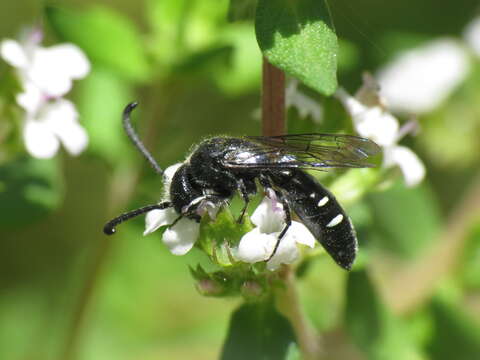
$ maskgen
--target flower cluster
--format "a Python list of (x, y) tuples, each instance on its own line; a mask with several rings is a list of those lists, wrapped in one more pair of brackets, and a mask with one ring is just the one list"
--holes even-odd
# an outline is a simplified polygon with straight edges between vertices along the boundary
[[(267, 260), (267, 269), (276, 270), (280, 265), (293, 263), (299, 256), (298, 244), (306, 245), (313, 248), (315, 244), (315, 238), (303, 224), (293, 221), (290, 227), (283, 237), (273, 256), (272, 255), (280, 233), (285, 226), (283, 205), (277, 199), (273, 191), (269, 191), (267, 195), (251, 216), (251, 221), (256, 227), (244, 235), (236, 248), (232, 249), (232, 254), (237, 260), (249, 263), (254, 263)], [(183, 255), (192, 249), (198, 238), (200, 231), (200, 223), (184, 217), (177, 221), (178, 215), (172, 207), (161, 210), (153, 210), (147, 213), (145, 235), (149, 234), (163, 226), (169, 226), (163, 234), (163, 241), (173, 255)], [(207, 201), (201, 201), (198, 212), (202, 216), (207, 210), (213, 219), (219, 209)], [(175, 164), (166, 169), (164, 173), (164, 185), (168, 188), (174, 173), (181, 164)], [(168, 193), (163, 196), (168, 201)]]
[(349, 95), (343, 88), (339, 88), (335, 95), (342, 103), (352, 118), (355, 129), (358, 134), (362, 136), (373, 140), (382, 147), (384, 156), (383, 166), (387, 168), (398, 166), (401, 170), (404, 176), (405, 181), (408, 186), (414, 186), (421, 182), (425, 175), (425, 168), (422, 162), (413, 151), (406, 147), (397, 144), (405, 134), (412, 130), (412, 123), (408, 123), (404, 126), (400, 127), (398, 120), (386, 110), (385, 100), (380, 95), (378, 86), (372, 77), (368, 73), (364, 77), (364, 83), (355, 96)]
[(88, 137), (86, 131), (78, 124), (78, 114), (73, 103), (62, 97), (70, 91), (72, 84), (72, 80), (84, 78), (90, 72), (90, 65), (86, 57), (78, 47), (72, 44), (64, 44), (48, 47), (39, 46), (42, 39), (42, 34), (39, 30), (28, 33), (23, 43), (8, 39), (0, 42), (0, 55), (7, 63), (15, 68), (23, 90), (16, 98), (17, 102), (25, 111), (23, 127), (23, 137), (27, 151), (33, 156), (39, 158), (52, 158), (57, 152), (61, 142), (71, 155), (77, 155), (85, 149), (88, 143)]
[(282, 238), (274, 255), (273, 253), (278, 240), (279, 235), (285, 226), (285, 215), (283, 206), (277, 199), (273, 191), (268, 191), (267, 195), (251, 216), (251, 222), (257, 226), (242, 237), (237, 249), (234, 249), (234, 255), (238, 260), (249, 263), (254, 263), (267, 260), (267, 269), (271, 270), (275, 270), (282, 264), (290, 264), (297, 260), (299, 256), (298, 243), (313, 248), (316, 242), (314, 237), (306, 227), (301, 223), (294, 220)]

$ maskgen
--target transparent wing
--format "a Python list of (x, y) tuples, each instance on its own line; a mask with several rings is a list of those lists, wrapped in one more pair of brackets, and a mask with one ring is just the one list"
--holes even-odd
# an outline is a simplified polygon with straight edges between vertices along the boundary
[(235, 153), (230, 153), (225, 158), (225, 165), (231, 167), (268, 168), (306, 168), (315, 169), (335, 167), (344, 168), (372, 167), (373, 165), (367, 162), (368, 158), (378, 153), (381, 149), (376, 143), (368, 139), (351, 135), (324, 134), (312, 133), (310, 134), (297, 134), (266, 137), (262, 136), (250, 136), (245, 138), (251, 145), (251, 149), (247, 146)]

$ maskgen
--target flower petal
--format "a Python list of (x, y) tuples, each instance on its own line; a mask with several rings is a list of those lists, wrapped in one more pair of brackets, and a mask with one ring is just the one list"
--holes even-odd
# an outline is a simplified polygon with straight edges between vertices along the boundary
[(65, 75), (74, 79), (80, 79), (85, 77), (90, 71), (90, 65), (89, 61), (84, 53), (78, 46), (69, 43), (65, 43), (47, 48), (50, 57), (57, 60), (57, 65), (61, 65), (61, 70)]
[(41, 115), (41, 120), (46, 122), (54, 133), (59, 137), (62, 143), (70, 154), (77, 155), (81, 153), (88, 145), (88, 136), (85, 130), (77, 121), (78, 114), (73, 103), (64, 99), (60, 99), (52, 103), (45, 105)]
[(172, 254), (177, 255), (184, 255), (192, 248), (198, 237), (200, 229), (200, 224), (193, 220), (186, 218), (182, 218), (172, 227), (167, 229), (163, 235), (163, 241), (167, 247), (168, 247)]
[(298, 88), (298, 80), (291, 78), (286, 88), (286, 92), (285, 96), (286, 98), (286, 108), (295, 107), (298, 111), (301, 118), (307, 118), (309, 115), (313, 121), (317, 123), (321, 123), (323, 116), (323, 109), (319, 102), (305, 94)]
[(34, 50), (31, 66), (28, 70), (28, 77), (41, 89), (47, 94), (52, 97), (59, 97), (64, 95), (71, 89), (72, 83), (72, 79), (84, 77), (88, 72), (90, 68), (88, 61), (81, 51), (76, 46), (69, 44), (65, 44), (47, 48), (38, 48)]
[(405, 52), (385, 68), (379, 72), (378, 76), (382, 91), (391, 108), (396, 111), (401, 111), (409, 113), (425, 113), (431, 111), (444, 101), (455, 88), (466, 76), (470, 66), (467, 54), (463, 47), (455, 41), (450, 39), (440, 39), (429, 43), (424, 46)]
[(207, 200), (202, 200), (198, 206), (196, 213), (201, 216), (202, 216), (206, 213), (208, 213), (210, 219), (215, 220), (218, 213), (222, 205), (221, 203), (217, 204)]
[(418, 185), (422, 181), (425, 176), (426, 171), (424, 165), (418, 157), (413, 151), (406, 147), (402, 146), (395, 146), (384, 150), (384, 166), (388, 167), (396, 165), (399, 166), (402, 172), (407, 186), (412, 187)]
[(337, 90), (334, 96), (341, 101), (343, 105), (352, 118), (362, 114), (367, 111), (368, 111), (369, 107), (363, 104), (357, 99), (349, 94), (346, 90), (340, 87)]
[(296, 261), (299, 256), (299, 252), (294, 238), (291, 236), (289, 237), (283, 237), (280, 241), (280, 243), (274, 255), (267, 263), (267, 269), (272, 271), (277, 269), (281, 264), (290, 264)]
[(353, 118), (356, 131), (360, 135), (371, 139), (381, 146), (388, 146), (393, 145), (396, 141), (399, 128), (398, 120), (392, 115), (379, 107), (373, 107), (367, 111)]
[(146, 223), (146, 228), (143, 235), (147, 235), (158, 229), (159, 227), (167, 225), (172, 224), (178, 215), (173, 208), (168, 208), (166, 209), (158, 209), (150, 211), (146, 215), (145, 221)]
[(256, 227), (244, 235), (241, 239), (235, 254), (236, 258), (241, 261), (249, 263), (254, 263), (268, 259), (272, 252), (275, 245), (278, 233), (268, 234), (262, 233), (258, 227)]
[(37, 158), (51, 158), (57, 153), (59, 146), (59, 141), (50, 129), (47, 124), (34, 120), (29, 120), (27, 119), (25, 123), (23, 135), (26, 148), (31, 155)]
[(399, 124), (397, 119), (385, 110), (380, 105), (371, 107), (366, 106), (354, 97), (348, 94), (344, 89), (340, 88), (336, 92), (335, 96), (341, 101), (345, 108), (352, 118), (356, 130), (359, 135), (372, 139), (381, 146), (389, 146), (394, 144), (397, 139), (397, 135), (399, 128)]
[(182, 163), (177, 163), (175, 164), (170, 166), (165, 169), (163, 173), (163, 190), (164, 194), (163, 195), (163, 199), (168, 200), (170, 199), (170, 186), (174, 175), (178, 169), (180, 167), (184, 164)]
[(6, 62), (12, 66), (19, 68), (26, 68), (29, 64), (29, 60), (27, 55), (24, 49), (21, 44), (16, 41), (9, 39), (0, 42), (0, 55)]
[(256, 225), (260, 228), (260, 233), (271, 233), (281, 231), (284, 225), (284, 219), (285, 215), (284, 213), (282, 204), (278, 202), (275, 196), (271, 194), (271, 198), (265, 197), (256, 209), (252, 215), (251, 218), (252, 223)]
[(285, 234), (284, 239), (287, 238), (292, 239), (294, 242), (308, 246), (312, 248), (316, 245), (316, 240), (315, 238), (304, 224), (293, 220), (291, 225)]
[(32, 82), (28, 81), (23, 82), (24, 92), (20, 93), (16, 96), (17, 103), (30, 115), (34, 115), (38, 111), (45, 100), (39, 88), (35, 86)]

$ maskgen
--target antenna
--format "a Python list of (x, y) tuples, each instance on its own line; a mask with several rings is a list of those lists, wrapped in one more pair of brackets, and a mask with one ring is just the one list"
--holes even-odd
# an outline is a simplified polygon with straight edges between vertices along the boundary
[(122, 120), (123, 126), (128, 136), (134, 145), (142, 154), (144, 156), (155, 171), (157, 173), (161, 175), (163, 174), (163, 171), (154, 158), (150, 153), (145, 147), (141, 140), (140, 140), (131, 123), (130, 115), (133, 110), (138, 106), (138, 102), (132, 102), (126, 106), (123, 112)]
[(125, 213), (111, 220), (104, 226), (103, 231), (106, 235), (113, 235), (116, 231), (115, 227), (121, 223), (132, 218), (155, 209), (163, 210), (172, 206), (171, 202), (165, 202), (158, 204), (150, 205)]

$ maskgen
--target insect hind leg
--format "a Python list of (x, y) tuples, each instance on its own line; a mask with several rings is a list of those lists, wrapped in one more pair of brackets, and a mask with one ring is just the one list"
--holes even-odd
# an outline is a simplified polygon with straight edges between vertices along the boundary
[(281, 241), (290, 227), (292, 223), (290, 207), (287, 200), (280, 191), (275, 191), (275, 194), (278, 200), (282, 203), (284, 212), (284, 216), (285, 226), (280, 233), (277, 238), (274, 248), (272, 252), (266, 261), (267, 261), (271, 260), (274, 255), (275, 255), (277, 251)]
[[(249, 192), (247, 188), (247, 185), (243, 179), (239, 179), (238, 184), (238, 190), (244, 202), (244, 205), (239, 216), (236, 221), (239, 225), (243, 223), (243, 219), (244, 217), (250, 201), (249, 194)], [(256, 192), (256, 188), (255, 191), (253, 192)]]

